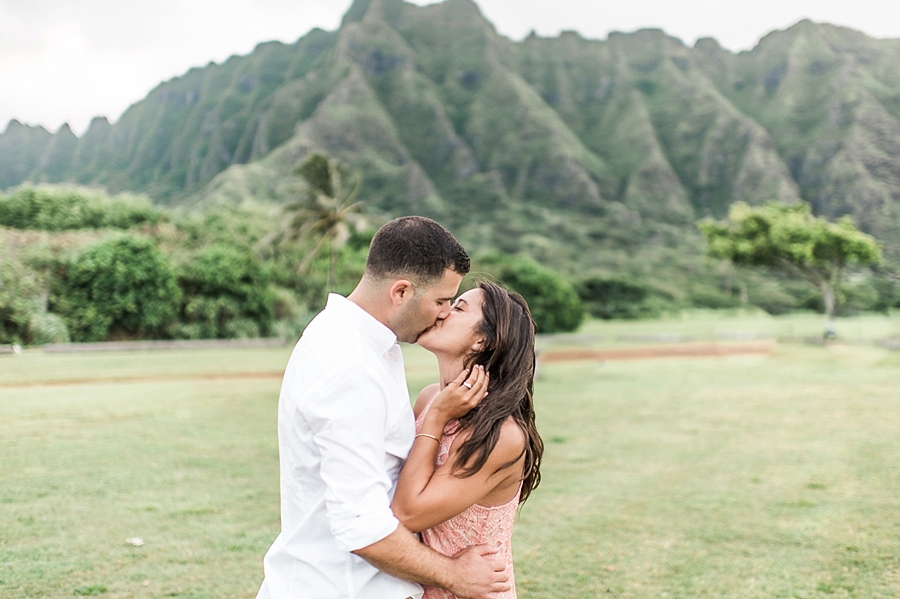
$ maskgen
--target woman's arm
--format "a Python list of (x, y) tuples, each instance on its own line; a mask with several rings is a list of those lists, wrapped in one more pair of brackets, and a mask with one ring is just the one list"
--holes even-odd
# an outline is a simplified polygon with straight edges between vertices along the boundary
[[(399, 479), (392, 506), (395, 515), (410, 530), (418, 532), (450, 519), (481, 500), (500, 487), (507, 486), (511, 489), (519, 484), (522, 466), (521, 457), (525, 442), (524, 434), (511, 418), (503, 424), (498, 442), (482, 468), (471, 477), (462, 478), (451, 473), (458, 449), (466, 439), (462, 432), (454, 442), (447, 461), (438, 470), (433, 467), (439, 444), (429, 437), (417, 437)], [(429, 410), (420, 432), (440, 437), (447, 422)], [(516, 460), (512, 466), (499, 470), (503, 465)]]

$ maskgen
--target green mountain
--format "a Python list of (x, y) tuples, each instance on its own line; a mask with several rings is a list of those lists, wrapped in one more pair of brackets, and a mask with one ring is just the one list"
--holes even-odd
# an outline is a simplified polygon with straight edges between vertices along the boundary
[(160, 85), (113, 124), (99, 117), (79, 139), (65, 126), (55, 134), (12, 121), (0, 136), (0, 189), (26, 181), (71, 182), (144, 192), (162, 204), (191, 207), (277, 203), (295, 193), (294, 167), (311, 151), (325, 152), (352, 166), (364, 179), (362, 196), (371, 212), (384, 216), (418, 212), (442, 219), (471, 247), (525, 252), (575, 273), (617, 270), (648, 279), (664, 267), (690, 272), (701, 268), (702, 243), (692, 223), (704, 215), (723, 216), (732, 202), (809, 201), (818, 213), (834, 217), (850, 213), (863, 228), (887, 242), (888, 255), (900, 255), (900, 40), (877, 40), (848, 29), (806, 21), (766, 36), (754, 50), (735, 54), (704, 38), (691, 47), (657, 29), (611, 34), (607, 40), (587, 40), (570, 31), (552, 39), (531, 36), (518, 43), (499, 35), (471, 0), (449, 0), (422, 8), (399, 0), (356, 0), (336, 32), (313, 30), (293, 44), (264, 43), (250, 54), (196, 69)]

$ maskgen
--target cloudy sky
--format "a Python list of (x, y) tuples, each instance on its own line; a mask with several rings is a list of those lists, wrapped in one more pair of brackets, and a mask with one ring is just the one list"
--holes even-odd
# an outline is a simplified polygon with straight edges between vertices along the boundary
[[(258, 42), (275, 39), (291, 43), (314, 27), (335, 30), (352, 0), (84, 0), (0, 0), (0, 131), (11, 118), (55, 130), (66, 121), (80, 135), (94, 115), (104, 115), (114, 122), (129, 105), (141, 99), (157, 84), (196, 66), (250, 52)], [(532, 30), (549, 37), (563, 30), (576, 30), (586, 37), (604, 39), (610, 31), (631, 31), (644, 27), (659, 27), (690, 44), (703, 35), (715, 37), (726, 47), (736, 51), (752, 48), (763, 34), (788, 27), (803, 18), (849, 26), (877, 37), (900, 37), (900, 0), (755, 0), (751, 2), (728, 2), (721, 0), (475, 0), (502, 34), (519, 40)], [(413, 0), (418, 4), (430, 4), (433, 0)]]

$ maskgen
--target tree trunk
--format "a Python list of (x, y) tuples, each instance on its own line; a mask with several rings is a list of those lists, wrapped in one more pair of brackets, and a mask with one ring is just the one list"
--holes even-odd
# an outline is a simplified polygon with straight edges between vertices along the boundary
[(332, 238), (329, 243), (330, 253), (330, 259), (327, 286), (329, 294), (333, 291), (333, 281), (335, 266), (335, 254), (334, 239)]

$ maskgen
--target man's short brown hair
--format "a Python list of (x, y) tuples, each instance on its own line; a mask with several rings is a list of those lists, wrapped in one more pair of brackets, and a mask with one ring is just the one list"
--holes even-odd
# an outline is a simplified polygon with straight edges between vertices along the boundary
[(408, 278), (418, 285), (427, 285), (440, 279), (448, 268), (461, 275), (467, 274), (470, 267), (470, 261), (466, 252), (449, 231), (433, 220), (419, 216), (408, 216), (392, 220), (379, 229), (372, 240), (366, 264), (366, 274), (377, 279), (394, 278)]

